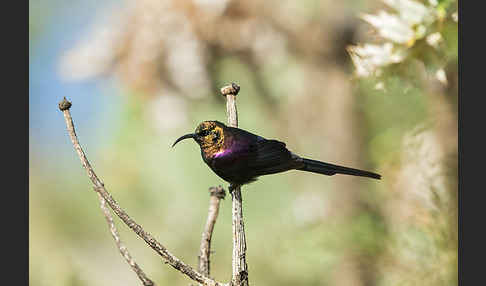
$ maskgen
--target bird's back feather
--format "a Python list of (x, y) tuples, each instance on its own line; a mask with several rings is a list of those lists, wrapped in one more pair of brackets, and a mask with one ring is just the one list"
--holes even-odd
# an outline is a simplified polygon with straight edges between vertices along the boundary
[(255, 180), (259, 176), (282, 172), (293, 169), (300, 166), (293, 158), (291, 153), (286, 147), (285, 143), (275, 140), (269, 140), (241, 129), (229, 127), (225, 132), (228, 137), (224, 140), (229, 144), (225, 147), (228, 151), (223, 155), (216, 158), (210, 158), (207, 163), (219, 176), (228, 181), (237, 184), (244, 184)]

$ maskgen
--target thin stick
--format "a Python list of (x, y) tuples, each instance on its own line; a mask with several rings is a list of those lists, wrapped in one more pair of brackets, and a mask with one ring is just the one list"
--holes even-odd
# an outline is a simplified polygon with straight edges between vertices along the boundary
[(210, 251), (211, 239), (214, 228), (219, 211), (220, 202), (225, 196), (225, 190), (220, 186), (218, 187), (212, 187), (209, 189), (210, 193), (210, 200), (207, 221), (203, 232), (200, 246), (199, 265), (199, 271), (204, 275), (209, 277), (210, 273)]
[(65, 99), (59, 103), (59, 107), (64, 115), (68, 132), (74, 147), (78, 154), (83, 166), (86, 170), (88, 175), (94, 186), (95, 191), (99, 193), (121, 220), (130, 228), (164, 259), (166, 263), (170, 265), (193, 280), (201, 284), (209, 286), (221, 286), (225, 285), (207, 277), (196, 271), (191, 267), (173, 255), (160, 243), (150, 234), (148, 233), (138, 224), (124, 211), (107, 191), (104, 186), (104, 184), (97, 176), (93, 170), (82, 149), (77, 138), (69, 109), (72, 104)]
[(149, 279), (138, 265), (134, 260), (126, 247), (120, 239), (119, 234), (113, 220), (113, 218), (106, 204), (106, 200), (98, 192), (98, 196), (100, 201), (100, 206), (102, 210), (110, 229), (110, 231), (120, 252), (132, 269), (134, 271), (145, 286), (154, 286), (156, 285), (153, 281)]
[[(232, 219), (233, 241), (232, 270), (232, 285), (241, 285), (245, 286), (249, 285), (248, 278), (248, 267), (246, 261), (246, 242), (243, 217), (242, 202), (241, 190), (240, 186), (230, 186), (230, 192), (232, 196)], [(233, 127), (238, 127), (238, 120), (236, 104), (236, 96), (241, 88), (237, 84), (233, 83), (232, 84), (221, 89), (221, 93), (226, 96), (227, 102), (227, 108), (228, 124)]]

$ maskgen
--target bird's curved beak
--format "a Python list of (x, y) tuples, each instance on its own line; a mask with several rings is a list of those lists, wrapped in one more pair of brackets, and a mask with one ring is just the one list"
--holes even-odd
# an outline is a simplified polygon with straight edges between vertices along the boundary
[(179, 142), (185, 139), (192, 138), (194, 139), (196, 136), (196, 134), (190, 133), (192, 134), (187, 134), (182, 136), (176, 140), (174, 144), (171, 146), (173, 147)]

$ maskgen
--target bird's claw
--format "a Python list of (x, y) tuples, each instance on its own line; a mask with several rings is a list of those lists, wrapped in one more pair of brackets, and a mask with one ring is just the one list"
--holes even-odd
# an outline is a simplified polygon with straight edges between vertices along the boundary
[(235, 189), (239, 186), (237, 185), (230, 184), (228, 188), (229, 193), (232, 195), (234, 189)]

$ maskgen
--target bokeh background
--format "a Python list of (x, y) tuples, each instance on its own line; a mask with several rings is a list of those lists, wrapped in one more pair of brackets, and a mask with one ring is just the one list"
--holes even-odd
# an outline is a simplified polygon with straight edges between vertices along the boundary
[[(58, 103), (65, 95), (73, 104), (71, 111), (80, 141), (98, 175), (122, 207), (177, 256), (196, 267), (202, 230), (206, 219), (210, 186), (225, 185), (201, 160), (198, 146), (188, 141), (170, 148), (176, 138), (193, 130), (200, 121), (213, 119), (226, 122), (225, 102), (218, 89), (234, 80), (242, 87), (237, 100), (240, 127), (269, 138), (283, 140), (292, 152), (316, 159), (382, 173), (382, 181), (348, 176), (327, 177), (295, 171), (265, 177), (243, 188), (250, 284), (260, 285), (457, 285), (457, 183), (458, 25), (457, 0), (371, 0), (237, 1), (193, 0), (85, 1), (29, 0), (29, 183), (29, 285), (136, 285), (140, 283), (116, 248), (99, 207), (99, 202), (71, 144)], [(159, 285), (188, 285), (191, 281), (169, 267), (131, 231), (116, 218), (121, 237), (140, 266)], [(211, 276), (223, 282), (231, 279), (231, 200), (223, 200), (212, 240)]]

